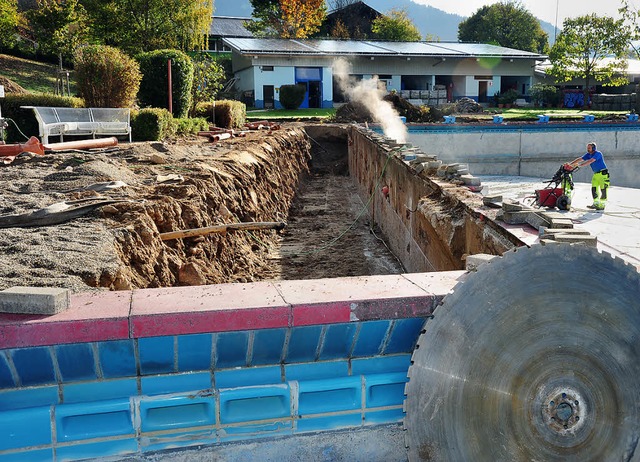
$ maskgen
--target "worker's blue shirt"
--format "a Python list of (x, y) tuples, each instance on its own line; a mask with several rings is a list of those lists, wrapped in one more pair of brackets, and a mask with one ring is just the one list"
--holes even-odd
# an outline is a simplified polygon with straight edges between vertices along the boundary
[(590, 165), (594, 173), (596, 173), (602, 170), (607, 169), (603, 156), (601, 152), (596, 150), (592, 153), (587, 153), (581, 157), (585, 160), (596, 159)]

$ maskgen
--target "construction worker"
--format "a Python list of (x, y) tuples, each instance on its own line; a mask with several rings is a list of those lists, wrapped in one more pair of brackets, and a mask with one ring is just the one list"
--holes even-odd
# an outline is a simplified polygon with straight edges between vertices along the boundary
[(593, 173), (591, 184), (592, 184), (591, 192), (592, 190), (593, 204), (587, 206), (587, 208), (598, 210), (604, 210), (607, 198), (607, 190), (610, 185), (609, 173), (604, 160), (603, 155), (597, 148), (595, 142), (591, 142), (587, 144), (587, 153), (582, 156), (575, 159), (567, 164), (572, 168), (581, 167), (587, 165), (591, 166)]

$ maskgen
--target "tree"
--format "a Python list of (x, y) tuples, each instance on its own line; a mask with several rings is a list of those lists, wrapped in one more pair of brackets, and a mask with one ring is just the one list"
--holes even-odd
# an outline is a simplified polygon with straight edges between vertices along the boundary
[(350, 35), (349, 31), (345, 24), (339, 19), (338, 19), (333, 27), (330, 32), (330, 37), (338, 39), (349, 39)]
[(584, 100), (586, 105), (589, 100), (589, 87), (596, 79), (604, 85), (617, 86), (628, 82), (623, 72), (626, 67), (626, 53), (631, 34), (628, 28), (624, 26), (624, 20), (615, 20), (610, 17), (600, 17), (595, 14), (591, 14), (575, 18), (569, 18), (564, 21), (563, 26), (549, 55), (550, 60), (552, 65), (548, 72), (561, 82), (565, 82), (575, 79), (585, 79)]
[(74, 69), (79, 92), (86, 104), (90, 107), (130, 107), (134, 104), (142, 76), (137, 61), (115, 48), (108, 46), (91, 45), (83, 47), (79, 47), (75, 54), (74, 61)]
[(216, 99), (218, 93), (222, 88), (225, 77), (225, 71), (222, 65), (215, 60), (208, 54), (203, 52), (196, 54), (192, 58), (194, 73), (192, 92), (192, 108), (195, 108), (198, 103), (205, 102), (210, 102)]
[(380, 16), (373, 21), (372, 28), (372, 32), (376, 34), (376, 38), (384, 40), (403, 41), (420, 41), (422, 37), (419, 30), (408, 17), (406, 10), (402, 10), (392, 9), (385, 15)]
[(38, 0), (38, 7), (25, 12), (29, 22), (29, 27), (41, 53), (60, 57), (68, 59), (72, 58), (75, 49), (81, 44), (85, 42), (88, 36), (88, 18), (84, 7), (76, 0), (68, 0), (64, 2), (59, 2), (55, 0)]
[(318, 30), (326, 16), (326, 8), (324, 0), (251, 0), (254, 21), (246, 24), (247, 29), (258, 36), (269, 36), (285, 38), (306, 38)]
[(131, 54), (159, 49), (172, 48), (179, 49), (183, 51), (204, 50), (207, 45), (206, 41), (213, 12), (213, 0), (204, 0), (196, 2), (189, 0), (79, 0), (85, 5), (94, 25), (92, 29), (94, 41), (120, 48)]
[(640, 11), (633, 6), (629, 4), (627, 0), (622, 0), (622, 6), (619, 10), (620, 16), (623, 18), (624, 24), (630, 36), (630, 41), (629, 45), (632, 50), (631, 55), (635, 55), (637, 59), (640, 58), (640, 51), (634, 43), (640, 40), (640, 27), (637, 25), (640, 24)]
[(0, 0), (0, 49), (5, 48), (11, 48), (15, 43), (15, 39), (19, 17), (17, 6), (17, 0)]
[(546, 53), (548, 49), (548, 36), (541, 28), (539, 20), (534, 16), (519, 2), (502, 1), (488, 6), (483, 6), (467, 19), (460, 23), (458, 29), (458, 41), (468, 42), (489, 43), (511, 48), (538, 53)]

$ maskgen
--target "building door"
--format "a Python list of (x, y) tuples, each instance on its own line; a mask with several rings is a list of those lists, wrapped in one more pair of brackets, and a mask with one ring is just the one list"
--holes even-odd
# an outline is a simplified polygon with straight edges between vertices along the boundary
[(309, 81), (308, 84), (308, 108), (321, 108), (321, 82), (317, 81)]
[(478, 82), (479, 87), (478, 90), (478, 102), (480, 103), (484, 103), (488, 102), (487, 95), (488, 83), (486, 80), (482, 80)]
[(274, 86), (272, 85), (264, 85), (263, 87), (263, 91), (264, 109), (274, 109)]

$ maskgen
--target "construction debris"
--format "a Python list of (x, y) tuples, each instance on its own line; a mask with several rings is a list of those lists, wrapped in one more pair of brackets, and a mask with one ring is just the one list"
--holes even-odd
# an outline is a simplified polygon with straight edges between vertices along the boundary
[(209, 234), (221, 234), (231, 230), (257, 230), (272, 229), (279, 230), (284, 229), (287, 223), (281, 222), (246, 222), (244, 223), (233, 223), (200, 228), (161, 233), (160, 237), (163, 241), (197, 236), (201, 236)]

